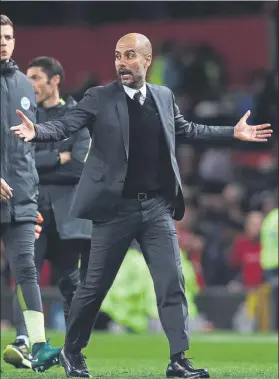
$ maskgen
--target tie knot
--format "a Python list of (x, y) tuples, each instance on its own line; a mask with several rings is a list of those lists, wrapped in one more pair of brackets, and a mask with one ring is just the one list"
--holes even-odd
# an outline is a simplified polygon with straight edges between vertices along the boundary
[(134, 94), (133, 98), (136, 102), (140, 103), (141, 93), (142, 92), (138, 91)]

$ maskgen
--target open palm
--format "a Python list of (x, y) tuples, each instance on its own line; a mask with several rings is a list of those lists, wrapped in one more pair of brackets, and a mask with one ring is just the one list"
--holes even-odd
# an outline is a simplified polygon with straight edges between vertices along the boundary
[(246, 113), (239, 121), (236, 125), (234, 129), (234, 137), (238, 139), (243, 141), (258, 142), (266, 142), (271, 135), (272, 133), (272, 129), (266, 129), (271, 126), (269, 125), (271, 124), (249, 125), (247, 124), (247, 120), (251, 113), (252, 112), (248, 111)]
[(13, 133), (19, 138), (25, 139), (23, 140), (26, 142), (27, 142), (31, 140), (35, 137), (35, 130), (34, 125), (20, 110), (16, 110), (17, 115), (21, 118), (22, 122), (20, 125), (14, 126), (13, 126), (9, 129), (15, 132)]

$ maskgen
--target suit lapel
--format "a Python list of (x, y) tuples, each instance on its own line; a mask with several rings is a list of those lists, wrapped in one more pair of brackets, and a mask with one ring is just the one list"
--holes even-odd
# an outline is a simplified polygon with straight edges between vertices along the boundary
[(151, 93), (157, 108), (161, 122), (163, 126), (165, 136), (168, 147), (170, 142), (168, 127), (167, 126), (167, 116), (165, 112), (165, 108), (164, 103), (162, 99), (162, 96), (159, 95), (159, 92), (157, 88), (152, 85), (148, 83), (147, 84), (147, 85)]
[(128, 159), (129, 153), (129, 120), (128, 109), (126, 101), (125, 92), (122, 86), (121, 87), (119, 83), (117, 83), (118, 89), (116, 93), (116, 103), (117, 111), (122, 131), (123, 141), (127, 159)]

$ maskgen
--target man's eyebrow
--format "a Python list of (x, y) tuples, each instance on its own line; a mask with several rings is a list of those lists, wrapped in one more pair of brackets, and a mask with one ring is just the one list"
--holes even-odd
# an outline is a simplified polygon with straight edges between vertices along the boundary
[[(128, 49), (130, 50), (125, 50), (124, 53), (128, 53), (132, 52), (136, 53), (136, 50), (132, 49)], [(115, 50), (115, 54), (120, 53), (118, 50)]]

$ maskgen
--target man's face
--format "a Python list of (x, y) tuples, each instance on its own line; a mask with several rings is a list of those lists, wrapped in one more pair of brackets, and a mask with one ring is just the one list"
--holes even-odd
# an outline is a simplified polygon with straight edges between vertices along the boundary
[(147, 70), (151, 63), (151, 55), (144, 55), (141, 51), (141, 49), (136, 47), (136, 44), (127, 42), (121, 42), (121, 41), (117, 43), (115, 54), (115, 66), (117, 75), (121, 81), (123, 85), (136, 89), (142, 87), (145, 80)]
[(15, 44), (13, 29), (10, 25), (2, 25), (0, 26), (1, 38), (1, 49), (0, 60), (9, 60), (12, 56)]
[(52, 79), (49, 80), (47, 74), (43, 71), (41, 67), (30, 67), (27, 71), (27, 76), (31, 82), (35, 92), (36, 97), (36, 101), (38, 104), (42, 103), (52, 97), (54, 92), (55, 86)]
[(263, 217), (262, 213), (258, 212), (250, 212), (247, 217), (245, 227), (246, 233), (250, 238), (254, 239), (259, 237), (262, 225), (263, 219)]

